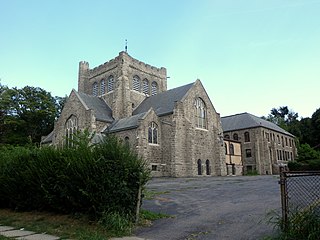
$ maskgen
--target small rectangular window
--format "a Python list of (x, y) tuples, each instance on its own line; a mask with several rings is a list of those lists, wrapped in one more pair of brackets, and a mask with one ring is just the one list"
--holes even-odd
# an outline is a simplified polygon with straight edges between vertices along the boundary
[(152, 165), (152, 171), (157, 171), (157, 165)]
[(251, 149), (246, 149), (245, 152), (246, 152), (246, 156), (247, 158), (252, 157)]

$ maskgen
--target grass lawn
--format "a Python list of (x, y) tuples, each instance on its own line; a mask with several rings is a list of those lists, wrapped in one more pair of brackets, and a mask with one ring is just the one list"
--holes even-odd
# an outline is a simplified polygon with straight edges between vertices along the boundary
[[(110, 232), (106, 230), (106, 228), (98, 223), (90, 220), (84, 216), (61, 215), (47, 212), (18, 212), (6, 209), (0, 209), (0, 225), (12, 226), (18, 229), (24, 228), (26, 230), (33, 231), (39, 233), (44, 233), (57, 236), (63, 239), (88, 240), (86, 239), (95, 240), (104, 240), (113, 237), (123, 236), (127, 234), (127, 231), (123, 231), (119, 230)], [(168, 215), (159, 213), (155, 213), (142, 209), (140, 215), (140, 226), (147, 226), (153, 223), (152, 221), (162, 218), (173, 217)], [(0, 236), (0, 240), (9, 239), (13, 239)]]
[[(87, 239), (98, 240), (107, 239), (113, 235), (109, 233), (100, 225), (98, 223), (89, 221), (86, 217), (80, 216), (61, 215), (49, 213), (41, 212), (17, 212), (10, 210), (4, 209), (0, 209), (0, 224), (15, 227), (19, 229), (23, 228), (26, 230), (34, 231), (38, 233), (45, 233), (50, 234), (61, 237), (61, 239), (77, 239), (81, 240)], [(9, 239), (4, 237), (0, 236), (0, 240), (5, 239)]]

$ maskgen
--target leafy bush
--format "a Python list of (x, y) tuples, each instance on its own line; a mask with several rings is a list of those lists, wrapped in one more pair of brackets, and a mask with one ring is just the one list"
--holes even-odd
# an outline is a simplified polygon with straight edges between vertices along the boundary
[(20, 210), (47, 210), (64, 213), (84, 213), (94, 218), (99, 219), (106, 213), (120, 213), (126, 216), (134, 216), (137, 204), (139, 191), (149, 179), (149, 172), (145, 166), (145, 162), (141, 159), (126, 146), (120, 143), (117, 138), (109, 136), (100, 144), (93, 147), (86, 144), (79, 144), (74, 148), (57, 149), (49, 147), (38, 149), (16, 148), (3, 150), (0, 154), (0, 207), (7, 207)]
[(289, 162), (288, 165), (290, 171), (316, 171), (320, 170), (320, 160), (318, 159), (314, 159), (316, 160), (309, 160), (301, 162), (293, 161)]

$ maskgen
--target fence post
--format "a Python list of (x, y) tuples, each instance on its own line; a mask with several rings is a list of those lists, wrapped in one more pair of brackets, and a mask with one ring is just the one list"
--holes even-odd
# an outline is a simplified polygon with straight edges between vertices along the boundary
[(281, 197), (282, 215), (282, 225), (281, 227), (283, 231), (285, 231), (287, 230), (288, 218), (288, 204), (287, 193), (286, 178), (286, 174), (282, 165), (280, 168), (280, 181), (279, 181), (281, 193)]
[(139, 185), (139, 186), (137, 198), (136, 214), (135, 223), (137, 224), (139, 222), (140, 208), (142, 199), (141, 196), (142, 192), (142, 188), (140, 184)]

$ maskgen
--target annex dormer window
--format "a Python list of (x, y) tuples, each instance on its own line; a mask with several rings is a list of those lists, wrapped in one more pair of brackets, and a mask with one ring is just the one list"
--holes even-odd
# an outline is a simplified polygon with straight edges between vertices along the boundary
[(143, 86), (142, 87), (144, 95), (145, 94), (149, 94), (149, 83), (148, 79), (144, 79), (143, 82)]
[(111, 74), (108, 79), (107, 92), (110, 92), (114, 90), (114, 78)]
[(151, 94), (152, 96), (157, 94), (158, 92), (158, 86), (157, 82), (153, 81), (155, 82), (152, 82), (151, 89)]
[(93, 96), (97, 96), (98, 94), (98, 84), (96, 81), (94, 84), (93, 82), (92, 91)]
[(201, 128), (205, 129), (207, 128), (206, 119), (207, 118), (206, 115), (207, 115), (206, 108), (204, 101), (201, 98), (197, 98), (195, 101), (196, 121), (196, 126), (197, 128)]
[(140, 91), (140, 79), (136, 74), (133, 78), (132, 87), (132, 89), (136, 91)]

